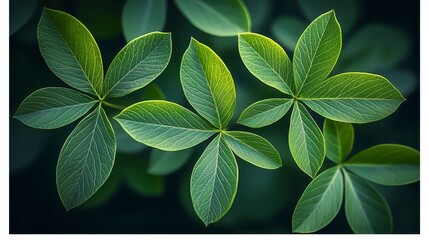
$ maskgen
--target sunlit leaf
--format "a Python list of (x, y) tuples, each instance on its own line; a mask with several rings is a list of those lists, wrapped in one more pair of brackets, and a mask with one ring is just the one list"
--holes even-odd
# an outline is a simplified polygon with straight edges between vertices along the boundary
[(14, 117), (18, 119), (25, 124), (33, 128), (50, 129), (58, 128), (67, 125), (81, 117), (91, 109), (96, 102), (94, 99), (77, 91), (68, 88), (52, 87), (49, 87), (40, 89), (34, 92), (25, 99), (21, 104), (15, 114)]
[(338, 122), (327, 119), (325, 119), (323, 128), (323, 132), (326, 143), (326, 157), (336, 163), (341, 163), (348, 156), (352, 149), (354, 141), (354, 130), (352, 124), (348, 123)]
[(419, 152), (412, 148), (406, 146), (394, 144), (381, 144), (367, 149), (360, 152), (354, 156), (344, 164), (348, 169), (361, 177), (379, 184), (388, 185), (403, 185), (418, 181), (420, 177), (420, 156)]
[(116, 142), (114, 133), (111, 125), (103, 109), (99, 106), (79, 123), (66, 140), (60, 153), (58, 161), (56, 175), (58, 193), (67, 211), (81, 204), (90, 198), (104, 183), (108, 177), (112, 169), (114, 163), (116, 148)]

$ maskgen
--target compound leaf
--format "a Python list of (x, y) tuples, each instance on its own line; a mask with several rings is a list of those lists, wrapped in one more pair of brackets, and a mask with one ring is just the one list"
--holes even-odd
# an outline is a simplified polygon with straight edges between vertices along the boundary
[(159, 76), (167, 66), (170, 60), (171, 52), (171, 34), (169, 33), (153, 32), (137, 38), (130, 42), (119, 52), (110, 65), (107, 71), (105, 80), (103, 86), (103, 96), (112, 97), (119, 97), (124, 96), (147, 85)]
[(259, 101), (251, 105), (244, 110), (241, 114), (237, 122), (243, 125), (254, 128), (258, 128), (270, 125), (275, 122), (282, 118), (289, 110), (293, 103), (293, 99), (283, 98), (274, 98), (272, 99), (268, 99)]
[(401, 94), (388, 80), (381, 76), (367, 73), (343, 73), (313, 84), (304, 90), (301, 95), (303, 102), (314, 111), (326, 118), (337, 121), (355, 123), (365, 123), (379, 120), (386, 117), (394, 112), (404, 100)]
[(314, 178), (322, 165), (325, 155), (325, 141), (322, 133), (314, 120), (304, 106), (300, 102), (295, 102), (291, 117), (289, 133), (289, 147), (292, 155), (299, 168), (312, 178)]
[(362, 151), (357, 154), (344, 164), (349, 170), (363, 178), (379, 184), (388, 185), (402, 185), (412, 183), (418, 181), (420, 177), (420, 155), (418, 151), (412, 148), (406, 146), (394, 144), (380, 144)]
[(330, 223), (338, 213), (342, 204), (343, 192), (343, 179), (340, 168), (336, 167), (325, 171), (318, 176), (308, 185), (295, 208), (292, 219), (292, 227), (294, 232), (307, 233), (314, 232), (321, 229)]
[(84, 92), (99, 96), (101, 91), (101, 86), (103, 79), (103, 65), (100, 51), (93, 37), (86, 27), (74, 17), (66, 13), (60, 11), (44, 8), (37, 30), (40, 51), (47, 65), (53, 73), (67, 84)]
[(343, 171), (345, 179), (345, 207), (346, 217), (350, 226), (355, 233), (361, 234), (384, 233), (392, 233), (392, 218), (390, 209), (388, 204), (380, 193), (364, 180), (352, 174)]
[(189, 45), (183, 56), (180, 71), (180, 77), (184, 93), (189, 102), (199, 114), (205, 118), (214, 126), (219, 129), (223, 129), (227, 126), (233, 115), (236, 101), (236, 93), (233, 79), (228, 69), (221, 59), (208, 47), (192, 38)]
[(176, 171), (186, 164), (192, 154), (192, 149), (186, 149), (181, 151), (171, 152), (162, 151), (157, 149), (153, 149), (150, 156), (148, 169), (148, 173), (154, 175), (159, 175), (161, 176), (170, 174)]
[(341, 29), (336, 18), (334, 11), (332, 10), (318, 17), (308, 26), (300, 37), (295, 47), (293, 62), (293, 67), (294, 77), (298, 93), (308, 85), (314, 82), (320, 81), (327, 77), (334, 67), (340, 54), (342, 42), (341, 35)]
[(249, 14), (245, 6), (241, 0), (175, 0), (176, 5), (185, 16), (194, 26), (207, 33), (218, 36), (233, 36), (241, 32), (250, 31), (250, 27), (251, 23)]
[(211, 223), (216, 222), (226, 214), (230, 208), (232, 204), (236, 194), (238, 183), (238, 167), (236, 161), (232, 152), (221, 135), (218, 135), (207, 147), (195, 165), (191, 177), (190, 189), (193, 206), (197, 214), (206, 226)]
[(165, 0), (128, 0), (125, 4), (123, 9), (122, 16), (122, 26), (125, 38), (128, 42), (137, 37), (150, 32), (157, 31), (162, 31), (164, 27), (166, 19), (167, 8), (167, 4)]
[(68, 88), (52, 87), (47, 87), (36, 91), (31, 94), (22, 102), (14, 116), (22, 122), (30, 127), (44, 129), (55, 129), (66, 125), (78, 119), (90, 110), (96, 102), (94, 99), (77, 91)]
[(293, 95), (294, 83), (292, 73), (292, 65), (290, 60), (283, 48), (271, 39), (262, 35), (253, 33), (241, 33), (238, 38), (239, 50), (240, 56), (247, 69), (257, 78), (264, 83), (286, 94)]
[(336, 163), (340, 163), (348, 156), (352, 149), (354, 141), (354, 132), (353, 125), (349, 123), (337, 122), (329, 119), (325, 119), (323, 127), (323, 132), (326, 143), (326, 157)]
[(146, 145), (166, 151), (176, 151), (192, 147), (212, 136), (215, 132), (211, 126), (198, 116), (185, 108), (175, 103), (159, 100), (152, 100), (150, 101), (144, 101), (130, 106), (125, 109), (115, 118), (121, 125), (128, 134), (136, 140)]
[(58, 192), (65, 208), (69, 210), (81, 204), (87, 200), (104, 184), (111, 172), (114, 163), (116, 148), (116, 142), (113, 129), (103, 109), (99, 106), (79, 123), (66, 140), (61, 150), (58, 161), (56, 173), (57, 185)]
[(223, 136), (227, 143), (230, 148), (235, 154), (244, 160), (256, 166), (267, 169), (274, 169), (278, 168), (282, 166), (282, 162), (279, 154), (273, 145), (268, 141), (260, 136), (252, 133), (236, 131), (226, 131)]

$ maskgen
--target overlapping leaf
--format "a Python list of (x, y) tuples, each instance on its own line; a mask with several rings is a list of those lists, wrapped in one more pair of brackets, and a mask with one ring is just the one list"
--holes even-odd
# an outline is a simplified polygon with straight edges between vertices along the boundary
[(365, 123), (379, 120), (393, 113), (404, 100), (401, 94), (388, 80), (381, 76), (367, 73), (343, 73), (321, 81), (315, 82), (309, 86), (305, 87), (301, 93), (302, 101), (314, 111), (326, 118), (342, 122), (361, 123)]
[(227, 143), (234, 153), (244, 160), (259, 167), (269, 169), (275, 169), (281, 166), (282, 162), (279, 154), (272, 144), (265, 139), (255, 134), (246, 132), (234, 131), (229, 131), (222, 134)]
[(193, 38), (183, 56), (180, 71), (180, 77), (184, 93), (189, 102), (199, 114), (208, 120), (211, 124), (217, 128), (222, 129), (227, 126), (233, 115), (235, 106), (236, 98), (235, 88), (233, 79), (228, 69), (221, 59), (208, 47), (200, 43)]
[(67, 84), (79, 90), (99, 96), (101, 92), (101, 86), (103, 79), (103, 65), (100, 51), (93, 37), (86, 27), (74, 17), (68, 14), (63, 12), (45, 8), (42, 14), (37, 30), (40, 51), (46, 63), (52, 72)]
[(129, 43), (119, 52), (110, 65), (107, 71), (105, 81), (103, 82), (102, 95), (109, 97), (119, 97), (124, 96), (147, 85), (161, 74), (168, 64), (171, 56), (171, 33), (152, 32), (135, 39)]
[(213, 128), (197, 115), (175, 103), (159, 100), (153, 100), (151, 101), (144, 101), (133, 105), (125, 109), (115, 118), (128, 133), (132, 137), (136, 140), (149, 146), (161, 149), (167, 151), (174, 151), (189, 148), (205, 140), (214, 134)]
[(331, 160), (336, 163), (340, 163), (342, 161), (348, 156), (352, 149), (354, 141), (354, 130), (352, 124), (333, 121), (328, 119), (325, 119), (323, 128), (323, 132), (326, 143), (326, 156)]
[(293, 95), (294, 87), (292, 72), (292, 64), (283, 48), (272, 40), (259, 34), (251, 33), (243, 33), (238, 36), (239, 42), (239, 52), (244, 64), (252, 74), (264, 83), (281, 91), (286, 94)]
[(206, 226), (211, 223), (218, 221), (230, 208), (235, 197), (238, 183), (238, 167), (234, 156), (221, 135), (219, 135), (210, 143), (201, 156), (194, 167), (191, 177), (191, 183), (190, 188), (192, 201), (197, 214)]
[(379, 184), (388, 185), (403, 185), (418, 181), (420, 177), (420, 159), (419, 161), (420, 156), (419, 152), (412, 148), (406, 146), (394, 144), (381, 144), (362, 151), (351, 158), (345, 165), (348, 169), (361, 177)]
[(317, 177), (308, 185), (296, 206), (292, 219), (292, 227), (294, 232), (307, 233), (314, 232), (324, 227), (332, 221), (339, 211), (342, 203), (343, 193), (343, 179), (340, 168), (336, 167), (337, 168), (332, 168), (322, 173)]
[(114, 163), (116, 147), (116, 142), (114, 133), (111, 125), (103, 109), (99, 106), (89, 115), (80, 122), (72, 132), (65, 142), (59, 156), (56, 174), (58, 192), (63, 203), (66, 209), (69, 210), (81, 204), (91, 197), (104, 183), (108, 177), (112, 169)]
[(27, 125), (34, 128), (51, 129), (62, 127), (76, 120), (89, 111), (96, 102), (94, 99), (72, 89), (55, 87), (50, 87), (46, 88), (40, 89), (30, 95), (22, 102), (14, 116), (22, 122)]
[(311, 177), (314, 178), (322, 165), (325, 155), (325, 143), (323, 135), (316, 123), (304, 106), (298, 102), (295, 102), (291, 117), (289, 133), (289, 147), (292, 155), (299, 168)]
[(370, 185), (358, 177), (343, 171), (345, 176), (345, 206), (346, 216), (350, 226), (355, 233), (363, 234), (380, 233), (392, 233), (392, 218), (390, 209), (386, 201), (381, 194)]
[(207, 33), (218, 36), (233, 36), (239, 33), (250, 31), (250, 26), (251, 24), (249, 15), (246, 8), (241, 0), (174, 0), (177, 6), (186, 17), (194, 26)]

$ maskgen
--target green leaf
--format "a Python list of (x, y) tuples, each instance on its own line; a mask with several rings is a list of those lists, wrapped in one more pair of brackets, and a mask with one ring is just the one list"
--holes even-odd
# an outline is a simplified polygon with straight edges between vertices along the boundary
[(103, 79), (103, 65), (100, 51), (93, 37), (86, 27), (74, 17), (68, 14), (63, 12), (45, 8), (43, 11), (37, 30), (40, 51), (47, 65), (53, 73), (67, 84), (79, 90), (99, 96), (101, 92), (101, 86)]
[(124, 173), (125, 181), (129, 188), (139, 195), (146, 196), (155, 197), (162, 196), (165, 190), (165, 183), (163, 177), (148, 174), (148, 163), (147, 159), (143, 159), (140, 157), (135, 158), (131, 157), (126, 158), (128, 159), (121, 159), (125, 164)]
[(321, 167), (325, 156), (325, 141), (321, 131), (310, 114), (303, 105), (298, 102), (295, 102), (291, 117), (289, 133), (289, 147), (292, 155), (295, 161), (301, 170), (311, 177), (314, 178)]
[(271, 26), (271, 31), (276, 39), (289, 50), (293, 51), (299, 38), (301, 33), (305, 30), (306, 24), (300, 19), (294, 17), (284, 16), (286, 17), (281, 17), (275, 20)]
[(52, 87), (46, 87), (38, 90), (29, 95), (21, 104), (15, 114), (14, 117), (30, 127), (44, 129), (55, 129), (67, 125), (81, 117), (91, 109), (97, 101), (77, 91), (68, 88)]
[(148, 168), (148, 173), (154, 175), (159, 175), (161, 176), (170, 174), (176, 171), (186, 164), (192, 154), (192, 149), (187, 149), (180, 151), (173, 152), (169, 152), (153, 149), (150, 156), (150, 160)]
[(238, 156), (244, 160), (256, 166), (267, 169), (274, 169), (278, 168), (282, 166), (282, 162), (279, 154), (273, 145), (268, 141), (260, 136), (252, 133), (236, 131), (226, 131), (223, 136), (231, 150)]
[(293, 66), (294, 77), (297, 89), (299, 94), (301, 89), (304, 90), (306, 85), (322, 80), (327, 77), (334, 67), (340, 54), (342, 44), (341, 33), (341, 29), (336, 18), (334, 11), (332, 10), (320, 16), (316, 19), (308, 26), (300, 37), (297, 43), (294, 51)]
[(338, 19), (341, 24), (342, 30), (347, 33), (355, 24), (358, 18), (359, 9), (359, 5), (357, 0), (325, 0), (321, 1), (305, 0), (300, 0), (299, 4), (303, 12), (309, 21), (315, 18), (321, 14), (332, 9), (335, 9), (335, 13), (338, 15)]
[(103, 86), (103, 96), (112, 97), (119, 97), (124, 96), (147, 85), (159, 76), (167, 66), (170, 60), (171, 52), (171, 34), (169, 33), (153, 32), (137, 38), (130, 42), (119, 52), (110, 65), (107, 71), (105, 80)]
[(253, 75), (264, 83), (286, 94), (293, 95), (294, 87), (291, 62), (283, 48), (271, 39), (259, 34), (251, 33), (243, 33), (239, 35), (238, 40), (240, 57), (247, 68)]
[(367, 73), (343, 73), (313, 84), (302, 91), (301, 97), (303, 102), (314, 111), (326, 118), (337, 121), (355, 123), (364, 123), (376, 121), (386, 117), (394, 112), (404, 100), (401, 94), (388, 80), (381, 76)]
[(275, 122), (282, 118), (289, 110), (293, 103), (293, 99), (283, 98), (273, 98), (271, 99), (267, 99), (259, 101), (251, 105), (244, 110), (241, 114), (237, 122), (238, 123), (250, 127), (254, 128), (258, 128), (270, 125)]
[(207, 33), (218, 36), (233, 36), (241, 32), (250, 31), (250, 17), (246, 8), (241, 0), (175, 0), (176, 5), (185, 16), (194, 26)]
[(155, 31), (162, 31), (164, 27), (166, 19), (167, 8), (167, 4), (165, 0), (128, 0), (125, 4), (123, 9), (122, 16), (122, 27), (126, 41), (128, 42), (137, 37), (144, 34)]
[(353, 125), (349, 123), (345, 123), (333, 121), (328, 119), (325, 119), (323, 127), (323, 132), (326, 143), (326, 157), (336, 163), (340, 163), (348, 156), (352, 149), (354, 141), (354, 132)]
[(215, 132), (211, 126), (198, 116), (180, 105), (170, 102), (159, 100), (154, 100), (150, 101), (144, 101), (130, 106), (125, 109), (118, 115), (115, 118), (121, 125), (128, 134), (136, 140), (146, 145), (166, 151), (176, 151), (192, 147), (212, 136)]
[(114, 163), (116, 148), (116, 142), (114, 133), (111, 125), (103, 109), (99, 106), (79, 123), (66, 140), (61, 150), (58, 161), (56, 173), (57, 189), (64, 206), (68, 210), (80, 205), (90, 198), (104, 183), (110, 174)]
[(230, 72), (224, 63), (210, 48), (192, 38), (188, 47), (183, 56), (180, 71), (180, 77), (184, 93), (189, 102), (199, 114), (208, 120), (211, 124), (217, 128), (222, 129), (226, 127), (233, 116), (235, 105), (236, 96), (234, 82)]
[(381, 194), (377, 191), (369, 184), (360, 178), (343, 170), (345, 177), (345, 207), (346, 217), (350, 226), (355, 233), (361, 234), (384, 233), (392, 233), (392, 218), (390, 209), (386, 201)]
[(402, 185), (412, 183), (418, 181), (420, 177), (420, 155), (418, 151), (412, 148), (406, 146), (394, 144), (381, 144), (367, 149), (360, 152), (354, 156), (348, 161), (345, 164), (346, 168), (363, 178), (379, 184), (388, 185)]
[(318, 231), (330, 223), (338, 213), (341, 207), (343, 195), (343, 179), (340, 168), (336, 167), (325, 171), (315, 178), (307, 187), (298, 202), (295, 208), (292, 219), (292, 228), (294, 232), (307, 233)]
[(206, 226), (219, 220), (228, 212), (232, 204), (236, 194), (238, 183), (238, 167), (236, 161), (232, 152), (227, 145), (221, 134), (220, 134), (208, 145), (195, 165), (191, 176), (190, 191), (194, 208), (197, 214)]

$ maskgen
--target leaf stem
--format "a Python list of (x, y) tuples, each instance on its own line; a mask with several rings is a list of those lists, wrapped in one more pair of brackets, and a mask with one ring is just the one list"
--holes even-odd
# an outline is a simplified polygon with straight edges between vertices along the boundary
[(123, 106), (111, 103), (105, 101), (101, 101), (103, 104), (107, 106), (118, 110), (122, 110), (125, 109), (125, 106)]

